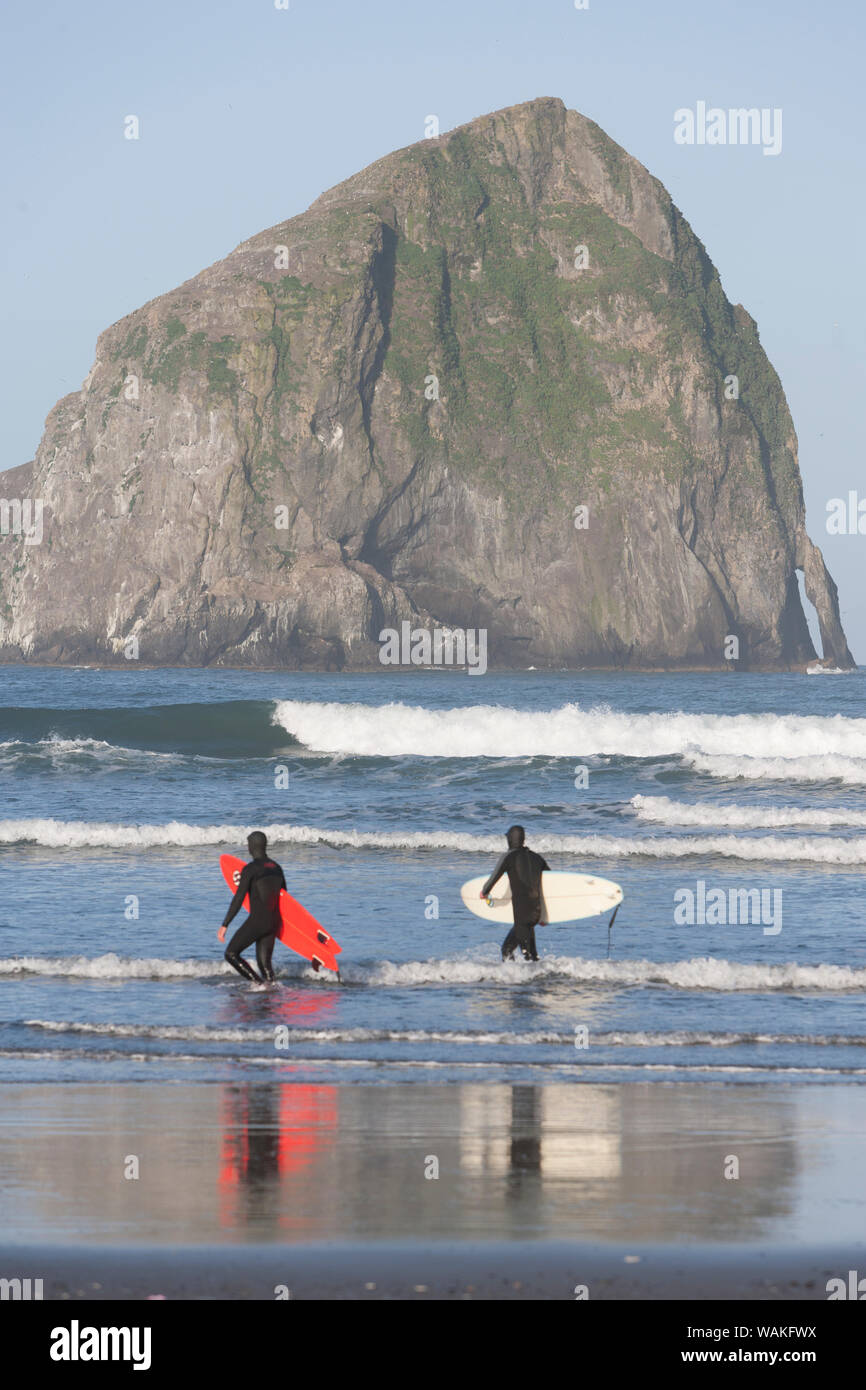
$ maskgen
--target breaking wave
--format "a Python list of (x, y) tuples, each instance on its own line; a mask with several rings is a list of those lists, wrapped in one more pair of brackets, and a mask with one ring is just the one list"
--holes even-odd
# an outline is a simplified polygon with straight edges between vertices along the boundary
[(636, 758), (680, 756), (690, 753), (729, 755), (732, 749), (742, 756), (789, 758), (840, 756), (863, 759), (866, 778), (866, 718), (829, 717), (764, 714), (727, 716), (678, 712), (667, 714), (632, 714), (601, 707), (585, 709), (573, 703), (548, 711), (524, 711), (505, 706), (478, 705), (438, 710), (394, 702), (384, 705), (278, 701), (273, 718), (300, 743), (319, 752), (364, 756), (491, 757), (603, 755)]
[(140, 753), (223, 759), (270, 757), (291, 752), (371, 757), (476, 758), (559, 757), (682, 758), (696, 768), (716, 776), (801, 776), (806, 780), (837, 778), (866, 783), (866, 718), (761, 714), (719, 715), (703, 713), (627, 713), (602, 705), (585, 708), (572, 702), (547, 711), (523, 710), (505, 705), (480, 705), (435, 709), (398, 702), (384, 703), (241, 700), (194, 703), (75, 709), (0, 706), (0, 746), (8, 756), (95, 757)]
[[(668, 962), (640, 960), (597, 960), (546, 955), (536, 964), (465, 958), (398, 962), (384, 961), (348, 963), (340, 967), (343, 985), (382, 988), (445, 984), (525, 984), (532, 981), (559, 978), (580, 983), (618, 986), (665, 985), (675, 989), (723, 992), (810, 991), (835, 993), (866, 990), (866, 969), (833, 965), (759, 964), (704, 957)], [(15, 957), (0, 959), (0, 976), (27, 975), (101, 979), (207, 979), (234, 974), (222, 961), (125, 958), (112, 953), (97, 957)], [(328, 988), (339, 988), (332, 975), (325, 980), (299, 961), (278, 971), (282, 978), (316, 981)]]
[(0, 707), (0, 734), (6, 746), (25, 745), (47, 752), (96, 751), (110, 747), (119, 752), (132, 750), (204, 756), (223, 759), (271, 756), (291, 749), (295, 740), (273, 720), (274, 702), (246, 700), (77, 709), (30, 707)]
[(107, 953), (97, 957), (76, 956), (54, 957), (26, 956), (0, 958), (0, 976), (37, 976), (105, 980), (136, 979), (168, 980), (173, 979), (208, 979), (222, 974), (235, 975), (230, 967), (218, 958), (212, 961), (122, 957), (114, 953)]
[(719, 779), (752, 781), (757, 780), (817, 783), (838, 781), (848, 785), (866, 785), (866, 759), (833, 754), (775, 757), (722, 755), (688, 752), (683, 755), (685, 763), (694, 770)]
[[(306, 846), (323, 845), (341, 849), (407, 851), (446, 851), (462, 854), (500, 854), (501, 835), (470, 835), (452, 831), (343, 831), (299, 825), (196, 825), (180, 822), (131, 825), (32, 818), (0, 821), (0, 845), (33, 845), (57, 849), (88, 848), (101, 849), (187, 848), (199, 846), (238, 847), (252, 828), (263, 829), (272, 845)], [(623, 837), (599, 835), (540, 834), (533, 836), (532, 845), (538, 852), (599, 860), (645, 858), (668, 861), (695, 857), (703, 859), (714, 857), (757, 862), (790, 863), (816, 863), (841, 867), (866, 864), (866, 838), (755, 836), (724, 835), (668, 837)]]
[(866, 828), (866, 812), (842, 807), (831, 809), (815, 809), (784, 806), (748, 806), (702, 802), (697, 804), (679, 802), (666, 797), (636, 795), (630, 800), (640, 820), (671, 827), (721, 827), (742, 830), (758, 829), (859, 827)]
[[(322, 1044), (329, 1045), (350, 1045), (386, 1042), (424, 1045), (437, 1042), (458, 1046), (574, 1046), (575, 1032), (540, 1030), (524, 1032), (498, 1031), (350, 1028), (280, 1027), (281, 1039), (288, 1045)], [(785, 1046), (866, 1046), (866, 1035), (778, 1034), (746, 1031), (723, 1033), (685, 1029), (666, 1032), (640, 1030), (591, 1031), (592, 1046), (619, 1047), (731, 1047), (748, 1045)], [(29, 1019), (21, 1021), (24, 1027), (59, 1034), (66, 1033), (91, 1036), (198, 1042), (274, 1043), (275, 1028), (247, 1028), (200, 1025), (146, 1025)]]

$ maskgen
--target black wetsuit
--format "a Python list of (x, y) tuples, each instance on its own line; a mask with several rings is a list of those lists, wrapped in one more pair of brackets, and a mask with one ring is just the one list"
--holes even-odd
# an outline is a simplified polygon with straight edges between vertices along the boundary
[[(287, 888), (282, 868), (269, 858), (260, 858), (246, 864), (241, 874), (237, 889), (222, 925), (227, 927), (241, 908), (245, 897), (249, 892), (250, 904), (249, 916), (234, 934), (225, 950), (225, 959), (243, 977), (255, 981), (275, 979), (271, 959), (280, 920), (278, 899), (281, 889)], [(249, 946), (256, 942), (256, 955), (261, 977), (240, 955)]]
[(502, 959), (511, 959), (518, 945), (526, 959), (538, 960), (534, 929), (540, 921), (542, 913), (541, 873), (550, 868), (543, 857), (524, 846), (507, 850), (481, 891), (486, 897), (503, 873), (507, 873), (511, 889), (514, 926), (502, 944)]

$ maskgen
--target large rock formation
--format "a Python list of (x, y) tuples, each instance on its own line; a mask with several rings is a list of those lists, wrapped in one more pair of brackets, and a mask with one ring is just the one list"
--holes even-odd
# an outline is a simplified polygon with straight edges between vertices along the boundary
[(306, 213), (256, 236), (179, 288), (152, 301), (103, 333), (86, 383), (52, 410), (35, 462), (0, 477), (0, 497), (43, 500), (43, 540), (7, 534), (0, 545), (0, 656), (7, 660), (122, 662), (134, 636), (142, 662), (323, 667), (377, 663), (379, 630), (400, 623), (487, 628), (492, 665), (724, 666), (728, 635), (739, 637), (739, 666), (798, 666), (814, 656), (795, 577), (799, 568), (819, 616), (825, 659), (851, 666), (834, 585), (806, 531), (795, 434), (783, 392), (747, 311), (730, 305), (704, 249), (659, 182), (589, 120), (549, 98), (504, 110), (390, 155), (319, 198)]

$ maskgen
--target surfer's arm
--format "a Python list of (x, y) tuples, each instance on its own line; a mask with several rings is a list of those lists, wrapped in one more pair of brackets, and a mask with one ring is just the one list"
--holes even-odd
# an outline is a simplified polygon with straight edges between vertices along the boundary
[(227, 927), (238, 913), (249, 890), (250, 880), (250, 866), (245, 866), (241, 874), (238, 887), (223, 921), (222, 926)]
[(506, 853), (501, 859), (493, 873), (488, 879), (484, 885), (479, 896), (483, 898), (488, 896), (493, 887), (505, 871), (508, 854)]

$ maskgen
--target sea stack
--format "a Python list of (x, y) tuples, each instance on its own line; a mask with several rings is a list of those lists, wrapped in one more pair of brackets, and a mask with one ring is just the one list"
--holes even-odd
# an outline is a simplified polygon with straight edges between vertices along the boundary
[[(704, 248), (661, 184), (588, 118), (547, 97), (497, 112), (389, 155), (321, 196), (306, 212), (247, 240), (223, 260), (104, 331), (84, 386), (52, 409), (35, 461), (0, 475), (0, 498), (40, 505), (40, 527), (10, 524), (0, 543), (0, 660), (13, 661), (220, 665), (323, 669), (377, 667), (380, 631), (402, 625), (484, 630), (490, 667), (801, 668), (818, 655), (842, 670), (854, 665), (840, 622), (835, 586), (806, 531), (796, 437), (784, 393), (747, 310), (729, 303)], [(815, 653), (800, 600), (797, 570), (818, 617), (824, 652)]]

